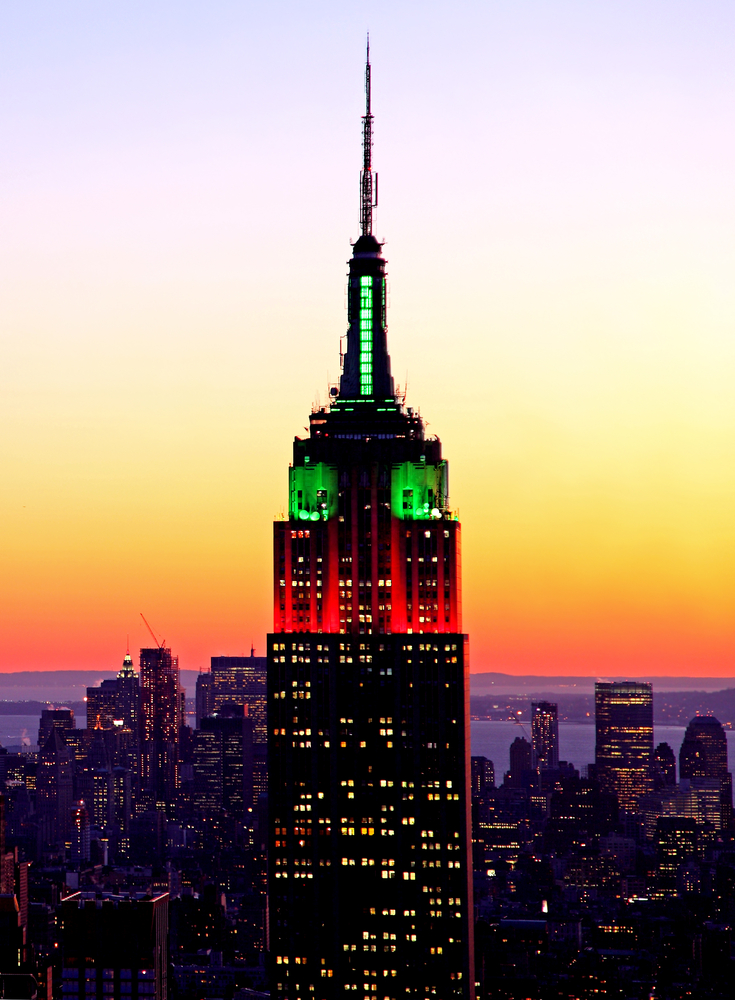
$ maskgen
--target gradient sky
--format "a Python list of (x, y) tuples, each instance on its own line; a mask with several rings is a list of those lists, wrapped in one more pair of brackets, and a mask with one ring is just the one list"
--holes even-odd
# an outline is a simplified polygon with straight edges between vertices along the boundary
[(380, 198), (376, 235), (385, 238), (391, 288), (389, 340), (397, 379), (443, 441), (451, 466), (451, 498), (463, 520), (465, 629), (471, 634), (472, 669), (530, 673), (735, 675), (735, 6), (730, 2), (376, 2), (98, 2), (5, 0), (0, 24), (0, 669), (116, 669), (126, 646), (146, 645), (141, 610), (192, 670), (221, 653), (262, 652), (271, 617), (271, 520), (285, 506), (291, 438), (302, 431), (311, 405), (337, 375), (347, 261), (357, 230), (364, 32), (371, 30)]

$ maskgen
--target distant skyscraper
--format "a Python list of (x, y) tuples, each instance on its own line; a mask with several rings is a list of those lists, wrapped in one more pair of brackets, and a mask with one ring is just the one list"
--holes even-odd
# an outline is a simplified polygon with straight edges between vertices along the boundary
[(131, 655), (128, 650), (125, 655), (121, 669), (117, 675), (118, 687), (118, 718), (122, 720), (124, 728), (131, 730), (136, 736), (136, 741), (139, 736), (140, 728), (140, 690), (139, 675), (135, 672)]
[(494, 769), (493, 762), (484, 756), (471, 756), (471, 792), (473, 797), (482, 797), (487, 791), (495, 787)]
[(140, 649), (141, 709), (141, 748), (142, 766), (141, 783), (151, 800), (151, 804), (166, 804), (170, 812), (175, 802), (178, 779), (178, 748), (179, 732), (183, 722), (182, 711), (182, 694), (179, 682), (178, 657), (173, 656), (170, 649), (165, 647)]
[(447, 466), (437, 437), (425, 437), (424, 423), (395, 390), (386, 343), (386, 278), (381, 246), (372, 234), (371, 116), (368, 63), (362, 188), (362, 232), (349, 263), (347, 344), (340, 385), (332, 390), (331, 405), (311, 411), (309, 436), (294, 441), (288, 517), (275, 523), (274, 632), (268, 639), (269, 815), (269, 899), (272, 996), (279, 999), (364, 997), (466, 999), (474, 996), (469, 798), (469, 726), (464, 635), (460, 632), (459, 523), (448, 504)]
[(38, 742), (39, 750), (45, 746), (51, 733), (52, 729), (57, 729), (63, 734), (76, 728), (76, 723), (73, 709), (63, 708), (61, 709), (42, 709), (38, 735)]
[(546, 768), (558, 768), (559, 762), (558, 737), (558, 709), (557, 704), (544, 701), (532, 702), (532, 766), (537, 769)]
[(721, 827), (730, 827), (732, 820), (732, 779), (728, 767), (728, 751), (726, 734), (720, 722), (713, 716), (697, 716), (691, 720), (688, 726), (680, 749), (679, 760), (680, 778), (694, 781), (710, 779), (719, 781), (721, 789)]
[(212, 675), (211, 671), (205, 672), (200, 670), (196, 680), (195, 697), (196, 729), (200, 729), (202, 719), (210, 716), (214, 709)]
[(653, 791), (653, 708), (651, 683), (621, 682), (616, 683), (599, 683), (595, 684), (596, 764), (597, 776), (603, 790), (616, 793), (620, 808), (635, 812), (640, 798)]
[(529, 783), (532, 773), (532, 747), (528, 740), (519, 736), (513, 740), (509, 750), (510, 766), (509, 774), (511, 786), (519, 787)]

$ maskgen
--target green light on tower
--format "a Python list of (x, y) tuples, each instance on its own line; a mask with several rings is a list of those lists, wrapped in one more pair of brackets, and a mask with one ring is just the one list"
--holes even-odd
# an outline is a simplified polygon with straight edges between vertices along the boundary
[(368, 276), (361, 276), (360, 282), (359, 332), (360, 338), (359, 370), (360, 374), (360, 396), (371, 396), (373, 391), (373, 375), (372, 371), (373, 361), (373, 293), (372, 277)]

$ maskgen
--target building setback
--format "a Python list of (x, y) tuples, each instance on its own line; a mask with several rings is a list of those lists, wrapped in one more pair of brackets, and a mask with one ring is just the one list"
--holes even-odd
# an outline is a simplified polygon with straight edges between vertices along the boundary
[(360, 235), (349, 263), (347, 347), (339, 386), (331, 389), (331, 405), (312, 411), (308, 438), (295, 440), (289, 478), (289, 514), (274, 525), (274, 633), (268, 636), (269, 846), (269, 901), (272, 996), (290, 1000), (358, 996), (384, 999), (473, 997), (471, 865), (469, 818), (469, 727), (466, 638), (461, 632), (460, 523), (448, 505), (448, 467), (437, 437), (426, 438), (423, 421), (395, 391), (387, 348), (385, 259), (372, 231), (372, 123), (368, 61)]

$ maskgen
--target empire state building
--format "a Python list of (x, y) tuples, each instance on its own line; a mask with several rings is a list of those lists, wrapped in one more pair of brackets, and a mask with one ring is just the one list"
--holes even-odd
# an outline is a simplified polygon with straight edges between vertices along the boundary
[(387, 345), (386, 262), (371, 226), (378, 180), (372, 169), (372, 117), (368, 52), (361, 180), (361, 231), (349, 262), (347, 347), (338, 388), (333, 389), (330, 405), (311, 413), (308, 437), (295, 439), (289, 477), (289, 515), (274, 524), (274, 631), (268, 636), (269, 924), (272, 994), (284, 1000), (327, 1000), (350, 997), (380, 1000), (473, 998), (474, 992), (469, 797), (469, 726), (466, 636), (461, 633), (460, 524), (449, 504), (448, 469), (438, 438), (425, 436), (424, 422), (395, 391)]

